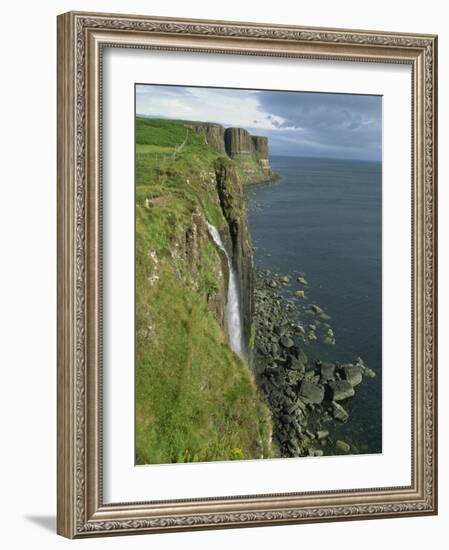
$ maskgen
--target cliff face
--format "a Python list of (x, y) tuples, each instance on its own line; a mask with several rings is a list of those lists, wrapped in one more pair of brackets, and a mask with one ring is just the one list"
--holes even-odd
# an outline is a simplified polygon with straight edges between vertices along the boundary
[(227, 128), (225, 131), (225, 146), (227, 154), (238, 163), (246, 176), (249, 183), (255, 183), (269, 180), (273, 178), (273, 174), (269, 163), (268, 154), (268, 138), (261, 136), (252, 136), (244, 128)]
[(212, 123), (197, 123), (191, 125), (185, 124), (186, 127), (194, 129), (204, 140), (207, 145), (215, 150), (220, 153), (225, 154), (225, 131), (223, 126), (218, 124)]
[(219, 159), (215, 166), (217, 189), (222, 210), (227, 223), (227, 231), (229, 235), (228, 248), (231, 252), (232, 262), (238, 276), (240, 291), (240, 306), (242, 321), (243, 349), (247, 359), (251, 363), (251, 357), (250, 342), (253, 316), (254, 312), (254, 261), (246, 208), (241, 177), (235, 165)]
[[(179, 121), (137, 118), (136, 125), (136, 460), (138, 464), (221, 460), (268, 457), (272, 455), (271, 439), (272, 425), (269, 411), (257, 388), (251, 368), (231, 348), (228, 330), (227, 304), (230, 277), (228, 257), (238, 282), (244, 354), (248, 354), (254, 305), (253, 296), (253, 260), (243, 188), (242, 169), (225, 152), (224, 129), (218, 125), (189, 123)], [(211, 224), (219, 231), (226, 253), (218, 246), (210, 231)]]
[(272, 180), (275, 176), (271, 169), (269, 161), (269, 155), (268, 138), (263, 136), (256, 136), (252, 135), (246, 130), (242, 128), (225, 128), (219, 124), (205, 123), (190, 123), (184, 125), (193, 129), (203, 138), (204, 142), (218, 152), (227, 154), (233, 160), (237, 163), (245, 179), (245, 183), (258, 183)]

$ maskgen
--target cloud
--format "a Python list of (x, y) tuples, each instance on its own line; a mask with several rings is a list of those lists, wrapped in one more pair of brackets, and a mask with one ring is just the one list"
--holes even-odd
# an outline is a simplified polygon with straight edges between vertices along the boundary
[(228, 126), (241, 126), (253, 133), (262, 133), (269, 138), (271, 154), (282, 154), (296, 156), (313, 156), (380, 160), (382, 135), (382, 98), (378, 96), (280, 91), (268, 91), (152, 85), (137, 85), (136, 90), (136, 103), (137, 113), (149, 116), (216, 122)]
[(304, 153), (337, 156), (342, 155), (349, 158), (358, 158), (381, 159), (382, 101), (380, 96), (312, 93), (282, 92), (282, 101), (278, 92), (263, 92), (259, 94), (260, 108), (284, 120), (278, 129), (289, 129), (291, 134), (274, 137), (280, 147), (282, 143), (291, 151), (296, 147)]
[(138, 114), (168, 118), (215, 122), (228, 126), (256, 127), (259, 131), (273, 128), (275, 123), (283, 121), (274, 114), (272, 120), (266, 120), (264, 111), (260, 109), (259, 92), (250, 90), (246, 90), (215, 88), (187, 87), (151, 85), (137, 85), (136, 90), (136, 110)]

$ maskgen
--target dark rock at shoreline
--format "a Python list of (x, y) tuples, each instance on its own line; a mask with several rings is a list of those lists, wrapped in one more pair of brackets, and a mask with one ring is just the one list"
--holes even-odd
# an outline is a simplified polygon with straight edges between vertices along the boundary
[(331, 392), (331, 397), (333, 401), (341, 401), (354, 396), (355, 392), (353, 386), (346, 380), (337, 380), (329, 383), (329, 387)]
[(360, 384), (363, 379), (361, 367), (352, 365), (343, 365), (341, 368), (345, 379), (354, 387)]
[(289, 348), (293, 347), (294, 343), (294, 341), (288, 336), (282, 336), (280, 340), (281, 345), (285, 348)]
[(323, 386), (304, 380), (301, 385), (299, 395), (303, 402), (307, 404), (319, 404), (323, 402), (325, 392)]
[(349, 444), (344, 441), (340, 440), (337, 440), (336, 443), (336, 449), (344, 453), (348, 453), (349, 452), (351, 448)]
[[(254, 317), (255, 333), (253, 366), (258, 384), (265, 396), (272, 412), (274, 431), (273, 435), (282, 457), (301, 456), (321, 456), (321, 454), (335, 454), (335, 441), (329, 440), (329, 430), (322, 430), (322, 423), (346, 422), (350, 414), (338, 403), (355, 395), (354, 387), (360, 384), (363, 378), (375, 376), (374, 372), (366, 367), (361, 359), (357, 358), (354, 365), (349, 363), (340, 366), (338, 363), (317, 361), (310, 364), (304, 349), (305, 343), (310, 334), (316, 337), (315, 331), (319, 331), (318, 322), (310, 324), (306, 333), (302, 324), (298, 324), (293, 316), (296, 311), (294, 302), (277, 293), (285, 291), (285, 282), (287, 278), (278, 273), (266, 271), (255, 273), (255, 313)], [(319, 306), (313, 305), (309, 307), (316, 314), (325, 313)], [(315, 449), (318, 444), (322, 449)]]
[(319, 367), (322, 380), (325, 381), (331, 381), (335, 380), (335, 364), (331, 363), (320, 363)]
[(348, 420), (349, 416), (349, 415), (345, 409), (338, 403), (334, 401), (332, 403), (332, 413), (334, 418), (342, 422), (346, 422)]

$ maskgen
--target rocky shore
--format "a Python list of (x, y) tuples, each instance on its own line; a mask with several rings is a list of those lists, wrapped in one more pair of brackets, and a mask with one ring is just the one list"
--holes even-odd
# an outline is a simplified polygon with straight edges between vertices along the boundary
[[(351, 453), (351, 447), (347, 442), (333, 437), (332, 426), (336, 423), (346, 422), (350, 418), (344, 402), (354, 397), (358, 385), (368, 378), (373, 378), (375, 374), (360, 357), (349, 363), (309, 361), (304, 349), (309, 341), (316, 339), (319, 326), (325, 343), (335, 343), (334, 335), (329, 323), (330, 317), (316, 304), (302, 306), (308, 315), (307, 325), (297, 320), (295, 303), (281, 291), (292, 283), (289, 276), (267, 271), (258, 271), (255, 278), (254, 351), (254, 369), (257, 381), (269, 404), (272, 413), (274, 429), (274, 443), (278, 446), (280, 455), (284, 457), (315, 456)], [(301, 276), (296, 279), (299, 290), (293, 291), (294, 299), (300, 302), (305, 298), (306, 279)]]

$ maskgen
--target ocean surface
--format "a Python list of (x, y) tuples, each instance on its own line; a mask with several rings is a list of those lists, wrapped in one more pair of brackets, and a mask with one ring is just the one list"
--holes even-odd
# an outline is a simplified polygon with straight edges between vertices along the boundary
[[(381, 272), (382, 181), (381, 163), (360, 161), (272, 156), (270, 161), (273, 171), (281, 176), (280, 180), (273, 183), (248, 186), (246, 193), (251, 234), (255, 248), (256, 267), (291, 275), (292, 285), (282, 290), (283, 294), (290, 297), (295, 290), (305, 289), (306, 301), (296, 300), (298, 318), (304, 323), (316, 323), (312, 315), (308, 321), (310, 304), (317, 304), (332, 318), (328, 321), (336, 338), (334, 346), (324, 342), (323, 333), (317, 330), (318, 340), (303, 345), (309, 360), (352, 362), (359, 356), (376, 372), (376, 379), (365, 379), (356, 389), (356, 396), (343, 404), (350, 414), (350, 419), (346, 424), (331, 426), (332, 436), (347, 440), (356, 453), (378, 453), (382, 451)], [(304, 276), (308, 283), (304, 288), (295, 281), (298, 275)]]

